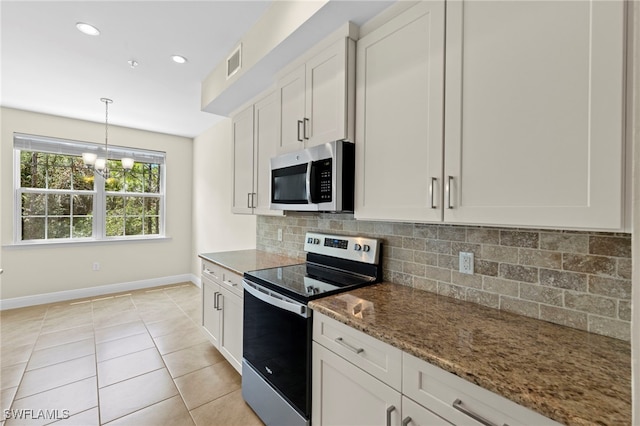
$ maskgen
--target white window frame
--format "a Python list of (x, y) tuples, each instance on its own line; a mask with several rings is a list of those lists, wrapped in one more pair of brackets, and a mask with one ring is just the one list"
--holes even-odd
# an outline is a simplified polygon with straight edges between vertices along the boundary
[[(99, 174), (94, 172), (94, 191), (35, 188), (21, 188), (21, 151), (30, 151), (66, 155), (80, 155), (84, 152), (99, 152), (103, 149), (103, 145), (93, 143), (18, 133), (14, 133), (14, 179), (13, 183), (14, 201), (14, 245), (31, 245), (112, 241), (165, 239), (166, 221), (166, 153), (157, 151), (109, 145), (109, 160), (116, 160), (126, 157), (132, 157), (137, 162), (155, 163), (160, 165), (160, 184), (159, 193), (118, 192), (106, 190), (104, 178)], [(93, 237), (80, 237), (22, 240), (22, 193), (68, 194), (93, 195)], [(131, 197), (147, 197), (160, 199), (159, 224), (159, 234), (111, 236), (106, 236), (106, 199), (108, 195)]]

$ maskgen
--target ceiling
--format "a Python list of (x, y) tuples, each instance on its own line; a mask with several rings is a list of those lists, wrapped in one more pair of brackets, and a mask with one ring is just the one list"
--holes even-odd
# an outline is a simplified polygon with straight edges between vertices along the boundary
[[(1, 34), (0, 77), (0, 105), (8, 107), (104, 123), (104, 104), (99, 101), (103, 96), (114, 100), (109, 109), (109, 120), (111, 124), (194, 138), (222, 118), (200, 110), (200, 84), (213, 68), (227, 56), (251, 26), (255, 24), (270, 4), (271, 0), (249, 1), (54, 1), (1, 0), (0, 5)], [(361, 24), (389, 5), (388, 1), (333, 1), (337, 4), (351, 4), (350, 8), (338, 7), (329, 8), (336, 22), (352, 21)], [(76, 22), (85, 22), (99, 28), (100, 36), (87, 36), (76, 29)], [(186, 57), (189, 61), (181, 66), (170, 59), (175, 53)], [(127, 63), (134, 59), (139, 65), (133, 68)], [(326, 25), (326, 20), (318, 21), (318, 25)], [(315, 32), (323, 33), (323, 28), (316, 28)], [(300, 32), (302, 38), (306, 37), (307, 32)], [(297, 44), (305, 45), (304, 39)]]

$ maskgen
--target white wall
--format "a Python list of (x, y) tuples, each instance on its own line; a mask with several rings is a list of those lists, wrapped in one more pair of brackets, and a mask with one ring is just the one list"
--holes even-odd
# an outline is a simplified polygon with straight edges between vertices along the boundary
[[(135, 242), (117, 242), (27, 247), (13, 247), (13, 133), (17, 132), (102, 143), (104, 124), (59, 117), (12, 109), (3, 108), (1, 118), (1, 140), (0, 171), (1, 183), (0, 234), (2, 267), (4, 271), (0, 296), (2, 300), (41, 295), (48, 293), (84, 290), (94, 287), (163, 279), (167, 277), (188, 276), (191, 269), (191, 235), (192, 139), (113, 126), (109, 130), (111, 144), (165, 151), (167, 164), (166, 207), (166, 234), (170, 239), (159, 241)], [(98, 272), (91, 271), (93, 262), (99, 262), (101, 266)]]
[[(202, 134), (194, 139), (193, 154), (193, 253), (191, 270), (194, 275), (199, 276), (200, 264), (197, 254), (201, 253), (255, 248), (256, 240), (256, 217), (251, 215), (231, 214), (232, 186), (232, 166), (231, 119), (224, 119)], [(247, 164), (247, 168), (252, 168), (253, 164)]]

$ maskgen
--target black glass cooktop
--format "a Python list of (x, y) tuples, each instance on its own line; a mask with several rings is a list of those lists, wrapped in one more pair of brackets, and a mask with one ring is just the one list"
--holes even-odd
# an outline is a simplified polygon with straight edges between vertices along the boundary
[(307, 263), (246, 272), (244, 276), (259, 284), (289, 295), (293, 298), (304, 302), (331, 294), (374, 282), (376, 278), (348, 272), (307, 262)]

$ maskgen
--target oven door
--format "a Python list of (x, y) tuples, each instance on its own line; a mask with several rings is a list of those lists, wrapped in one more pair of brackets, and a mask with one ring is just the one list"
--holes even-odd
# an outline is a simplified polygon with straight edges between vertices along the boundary
[[(268, 403), (267, 393), (261, 384), (265, 382), (294, 410), (308, 422), (311, 408), (311, 355), (312, 323), (311, 312), (306, 305), (292, 300), (278, 293), (252, 282), (245, 277), (244, 285), (243, 366), (243, 397), (267, 424), (288, 423), (282, 419), (290, 418), (291, 413), (273, 413), (277, 403)], [(245, 367), (250, 369), (245, 373)]]

